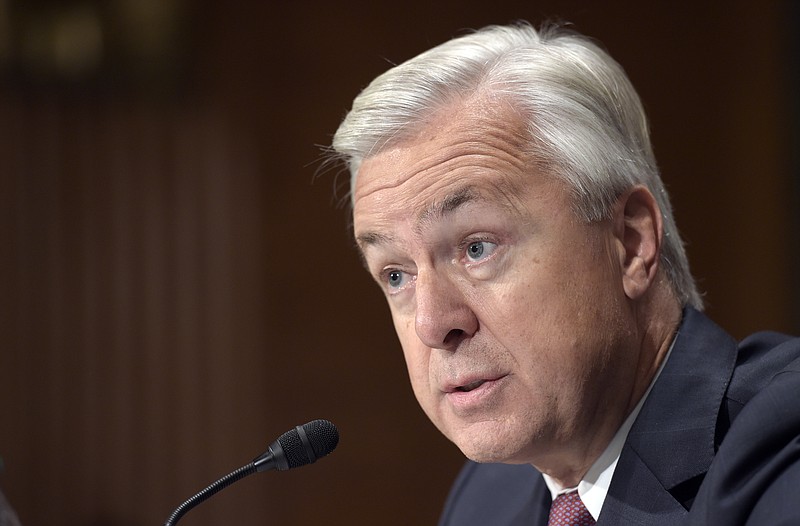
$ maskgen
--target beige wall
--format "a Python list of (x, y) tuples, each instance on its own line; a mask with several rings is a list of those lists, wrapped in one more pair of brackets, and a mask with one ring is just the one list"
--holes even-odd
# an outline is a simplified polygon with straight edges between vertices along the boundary
[(321, 416), (337, 423), (342, 435), (339, 451), (317, 465), (292, 472), (260, 474), (225, 491), (184, 518), (185, 524), (433, 524), (462, 458), (416, 408), (382, 297), (362, 270), (348, 234), (346, 210), (337, 208), (333, 188), (347, 179), (333, 170), (316, 175), (321, 151), (358, 90), (385, 68), (470, 27), (558, 15), (600, 40), (628, 70), (650, 111), (656, 150), (711, 315), (738, 336), (763, 327), (792, 331), (792, 260), (797, 242), (791, 226), (785, 37), (789, 28), (779, 4), (748, 2), (661, 2), (650, 8), (632, 0), (601, 7), (594, 1), (504, 2), (248, 2), (243, 0), (191, 5), (191, 69), (178, 99), (107, 95), (69, 97), (50, 90), (22, 95), (6, 83), (0, 93), (0, 232), (2, 236), (0, 314), (0, 485), (27, 525), (131, 525), (160, 523), (187, 495), (251, 459), (287, 428)]

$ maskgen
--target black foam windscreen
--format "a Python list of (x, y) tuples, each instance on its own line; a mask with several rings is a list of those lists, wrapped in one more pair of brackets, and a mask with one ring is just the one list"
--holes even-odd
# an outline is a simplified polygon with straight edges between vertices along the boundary
[(318, 459), (332, 452), (338, 444), (339, 434), (334, 424), (327, 420), (315, 420), (302, 426), (298, 426), (280, 436), (277, 441), (282, 449), (288, 464), (288, 470), (312, 463)]

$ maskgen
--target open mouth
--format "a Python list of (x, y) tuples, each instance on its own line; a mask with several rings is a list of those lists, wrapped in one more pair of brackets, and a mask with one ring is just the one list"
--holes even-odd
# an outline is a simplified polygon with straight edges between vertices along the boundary
[(485, 380), (478, 380), (463, 386), (456, 387), (456, 391), (465, 392), (469, 392), (479, 387), (487, 381)]

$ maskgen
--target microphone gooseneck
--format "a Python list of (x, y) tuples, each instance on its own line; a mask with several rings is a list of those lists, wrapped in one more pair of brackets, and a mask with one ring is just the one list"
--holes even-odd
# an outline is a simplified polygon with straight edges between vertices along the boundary
[(337, 428), (328, 420), (315, 420), (302, 426), (298, 426), (282, 435), (270, 445), (267, 451), (248, 464), (227, 475), (213, 483), (181, 504), (170, 516), (164, 526), (174, 526), (183, 515), (196, 506), (228, 486), (253, 473), (271, 470), (283, 471), (310, 464), (332, 452), (338, 446), (339, 436)]

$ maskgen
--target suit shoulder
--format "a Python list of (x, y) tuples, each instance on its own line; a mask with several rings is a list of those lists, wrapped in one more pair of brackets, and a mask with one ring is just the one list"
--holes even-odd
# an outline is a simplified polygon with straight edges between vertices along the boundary
[[(796, 506), (797, 490), (800, 485), (800, 406), (797, 402), (797, 395), (800, 391), (800, 358), (796, 357), (771, 374), (765, 385), (746, 402), (725, 437), (706, 477), (691, 512), (693, 525), (710, 524), (752, 525), (769, 524), (800, 524), (800, 508)], [(797, 343), (786, 340), (783, 344), (797, 348)]]
[(739, 345), (736, 365), (728, 391), (727, 398), (741, 407), (770, 383), (773, 378), (800, 357), (800, 338), (773, 332), (761, 332), (752, 335), (742, 341)]

